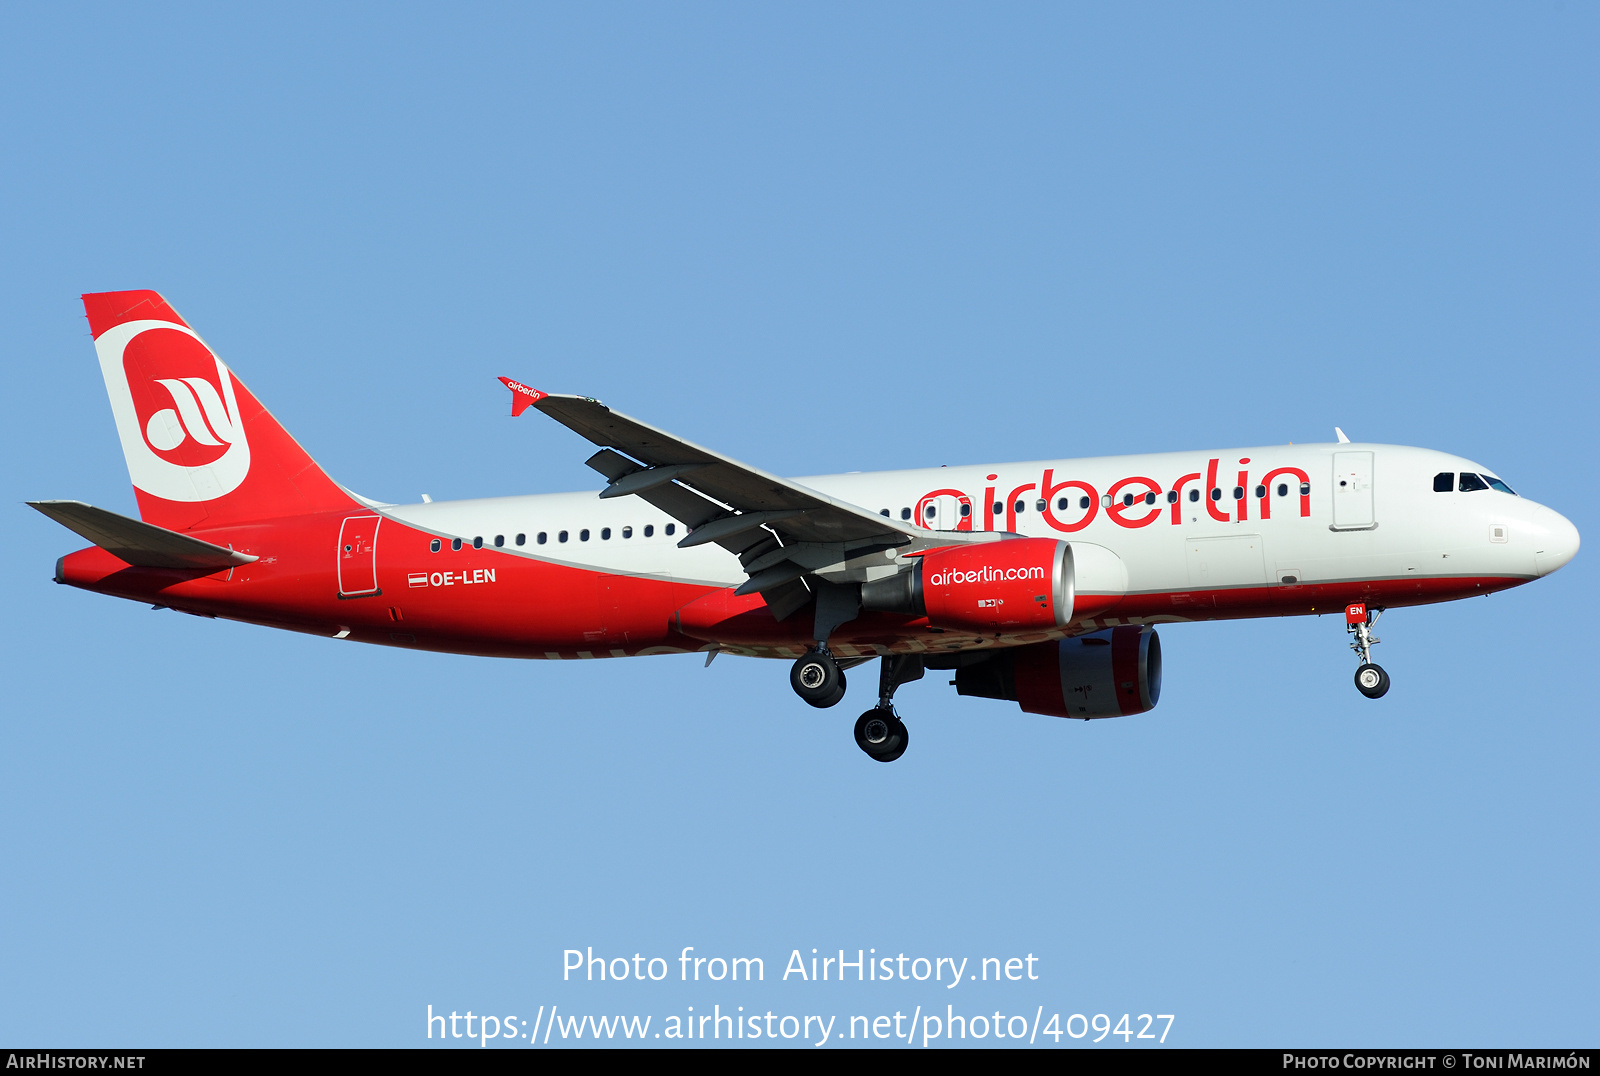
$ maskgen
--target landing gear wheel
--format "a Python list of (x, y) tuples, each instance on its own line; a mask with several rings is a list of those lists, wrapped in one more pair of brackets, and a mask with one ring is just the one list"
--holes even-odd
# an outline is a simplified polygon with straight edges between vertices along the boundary
[(830, 655), (821, 650), (810, 650), (795, 663), (791, 671), (791, 685), (799, 697), (812, 706), (823, 708), (833, 706), (843, 698), (846, 687), (843, 673)]
[(872, 759), (885, 763), (895, 761), (903, 755), (908, 745), (909, 735), (905, 726), (892, 710), (875, 708), (862, 714), (855, 725), (854, 733), (857, 744)]
[(1381, 666), (1370, 663), (1363, 663), (1356, 672), (1355, 677), (1356, 688), (1367, 698), (1376, 699), (1386, 694), (1390, 685), (1389, 676)]

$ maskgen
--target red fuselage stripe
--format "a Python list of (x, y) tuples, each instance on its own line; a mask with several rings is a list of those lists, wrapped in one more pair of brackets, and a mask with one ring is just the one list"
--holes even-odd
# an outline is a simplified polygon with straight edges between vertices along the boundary
[[(759, 597), (734, 598), (729, 587), (608, 573), (493, 548), (428, 551), (434, 536), (385, 517), (372, 552), (354, 541), (349, 552), (338, 544), (349, 512), (290, 518), (196, 536), (260, 557), (255, 563), (217, 572), (132, 567), (96, 546), (69, 555), (61, 560), (60, 581), (93, 591), (196, 613), (377, 643), (479, 655), (528, 657), (623, 656), (659, 648), (694, 650), (708, 643), (725, 643), (755, 650), (802, 649), (811, 642), (812, 617), (804, 611), (777, 622)], [(1080, 595), (1076, 605), (1093, 616), (1074, 618), (1075, 630), (1136, 623), (1340, 613), (1349, 601), (1387, 607), (1433, 603), (1498, 591), (1528, 581), (1513, 577), (1415, 577), (1103, 596)], [(868, 613), (839, 629), (831, 641), (842, 646), (956, 649), (997, 641), (930, 627), (925, 619)], [(1027, 643), (1060, 634), (1003, 635), (1004, 644)], [(349, 594), (352, 571), (365, 592)]]

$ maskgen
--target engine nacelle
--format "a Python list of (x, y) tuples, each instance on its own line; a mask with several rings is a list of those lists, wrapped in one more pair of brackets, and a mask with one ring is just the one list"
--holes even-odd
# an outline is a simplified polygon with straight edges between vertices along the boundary
[(1025, 712), (1084, 719), (1122, 716), (1150, 711), (1158, 703), (1161, 681), (1161, 650), (1156, 631), (1136, 626), (1123, 626), (1079, 637), (1002, 650), (985, 655), (982, 659), (955, 669), (958, 694), (1016, 701)]
[(975, 632), (1064, 629), (1073, 613), (1074, 581), (1072, 552), (1068, 542), (1045, 538), (1025, 538), (951, 547), (928, 552), (906, 573), (862, 585), (862, 604), (865, 609), (927, 617), (931, 626)]

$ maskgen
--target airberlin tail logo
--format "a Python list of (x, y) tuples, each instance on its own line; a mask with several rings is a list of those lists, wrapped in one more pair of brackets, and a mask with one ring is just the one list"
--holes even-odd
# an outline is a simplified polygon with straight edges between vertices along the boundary
[(144, 426), (146, 442), (158, 452), (173, 452), (192, 439), (197, 445), (224, 448), (235, 440), (234, 426), (215, 385), (203, 377), (157, 378), (154, 382), (165, 388), (170, 395), (173, 406), (154, 412)]
[(168, 500), (190, 502), (216, 499), (236, 489), (248, 474), (250, 457), (230, 372), (190, 328), (169, 322), (149, 320), (125, 323), (107, 330), (95, 342), (132, 481), (139, 490)]

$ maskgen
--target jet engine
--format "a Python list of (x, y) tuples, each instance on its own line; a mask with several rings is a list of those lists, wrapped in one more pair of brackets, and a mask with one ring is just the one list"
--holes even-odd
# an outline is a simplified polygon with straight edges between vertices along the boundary
[(1140, 626), (1122, 626), (1084, 636), (983, 653), (982, 658), (956, 667), (955, 685), (959, 694), (1018, 702), (1024, 712), (1084, 719), (1130, 715), (1150, 711), (1159, 699), (1161, 680), (1161, 650), (1156, 631)]
[(1074, 578), (1071, 548), (1067, 542), (1045, 538), (1025, 538), (943, 548), (922, 554), (911, 568), (892, 577), (862, 584), (863, 609), (927, 617), (931, 626), (974, 632), (1045, 630), (1065, 628), (1073, 613)]

